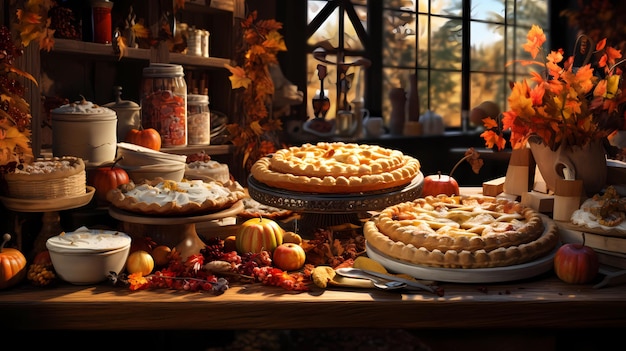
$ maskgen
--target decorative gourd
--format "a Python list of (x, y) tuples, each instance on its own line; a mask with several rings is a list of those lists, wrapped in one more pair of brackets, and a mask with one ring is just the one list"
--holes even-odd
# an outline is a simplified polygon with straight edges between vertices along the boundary
[(130, 254), (127, 259), (126, 265), (126, 269), (129, 274), (135, 274), (139, 273), (142, 276), (146, 276), (150, 274), (155, 267), (155, 263), (153, 257), (147, 252), (142, 250), (138, 250)]
[(422, 125), (423, 135), (442, 135), (445, 129), (443, 120), (442, 116), (435, 113), (429, 110), (424, 115), (420, 116), (419, 121)]
[(270, 219), (260, 217), (249, 219), (241, 224), (236, 236), (236, 248), (238, 253), (257, 253), (264, 251), (273, 252), (274, 249), (283, 243), (284, 230), (274, 221)]
[(132, 128), (128, 133), (125, 138), (126, 142), (152, 149), (153, 150), (160, 151), (162, 142), (161, 137), (159, 133), (156, 129), (150, 128), (142, 129), (138, 129)]
[(110, 190), (115, 189), (120, 185), (129, 183), (130, 179), (128, 173), (122, 168), (116, 166), (118, 159), (110, 166), (99, 167), (89, 172), (89, 182), (96, 190), (96, 194), (97, 199), (103, 202), (107, 202), (107, 194)]
[(11, 248), (5, 248), (6, 243), (10, 241), (11, 237), (7, 232), (3, 237), (3, 241), (0, 247), (0, 289), (8, 288), (17, 284), (26, 276), (27, 268), (26, 269), (27, 262), (26, 258), (19, 250)]

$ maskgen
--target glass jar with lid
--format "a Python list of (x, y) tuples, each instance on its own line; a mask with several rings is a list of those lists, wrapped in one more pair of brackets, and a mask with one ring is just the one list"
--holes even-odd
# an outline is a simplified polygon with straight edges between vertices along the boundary
[(173, 147), (186, 146), (188, 142), (187, 137), (187, 88), (184, 76), (183, 66), (170, 64), (153, 63), (148, 67), (144, 68), (141, 87), (141, 113), (142, 125), (143, 129), (152, 128), (160, 133), (163, 147)]
[(210, 144), (210, 136), (211, 132), (210, 119), (211, 119), (209, 107), (209, 99), (208, 95), (190, 94), (187, 97), (188, 138), (188, 144), (193, 145), (205, 145)]

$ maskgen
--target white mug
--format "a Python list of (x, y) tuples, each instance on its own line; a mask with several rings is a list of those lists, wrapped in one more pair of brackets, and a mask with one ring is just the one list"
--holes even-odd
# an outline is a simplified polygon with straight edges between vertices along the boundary
[(384, 132), (384, 121), (382, 117), (372, 117), (370, 116), (364, 120), (364, 127), (367, 137), (376, 138), (381, 136)]

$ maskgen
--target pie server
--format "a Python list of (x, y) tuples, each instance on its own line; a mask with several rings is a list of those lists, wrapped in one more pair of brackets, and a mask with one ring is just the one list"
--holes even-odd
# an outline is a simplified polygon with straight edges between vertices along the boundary
[(372, 271), (362, 269), (354, 268), (339, 268), (335, 270), (337, 274), (345, 277), (366, 279), (370, 279), (370, 277), (382, 278), (391, 281), (395, 281), (403, 283), (410, 287), (418, 288), (432, 293), (435, 293), (434, 289), (428, 286), (418, 282), (398, 277), (388, 274), (380, 273)]

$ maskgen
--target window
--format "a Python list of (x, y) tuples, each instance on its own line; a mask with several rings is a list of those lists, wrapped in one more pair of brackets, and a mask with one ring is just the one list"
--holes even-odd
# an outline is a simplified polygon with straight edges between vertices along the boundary
[[(420, 114), (431, 110), (443, 116), (447, 129), (461, 129), (467, 127), (468, 111), (485, 100), (495, 101), (504, 111), (509, 90), (508, 82), (527, 74), (528, 67), (519, 64), (507, 66), (507, 62), (528, 57), (522, 48), (528, 30), (534, 23), (549, 31), (549, 0), (370, 0), (308, 0), (307, 5), (307, 45), (309, 52), (307, 59), (307, 110), (309, 116), (313, 116), (311, 98), (323, 88), (330, 95), (331, 105), (328, 117), (332, 119), (337, 108), (343, 108), (343, 103), (364, 98), (372, 113), (379, 113), (388, 120), (391, 110), (388, 96), (392, 88), (402, 87), (408, 92), (410, 75), (417, 74)], [(320, 55), (330, 62), (354, 63), (363, 58), (371, 61), (371, 66), (349, 66), (345, 72), (338, 72), (341, 65), (327, 64), (328, 73), (322, 83), (317, 73)], [(341, 81), (342, 77), (349, 77), (347, 83)]]

